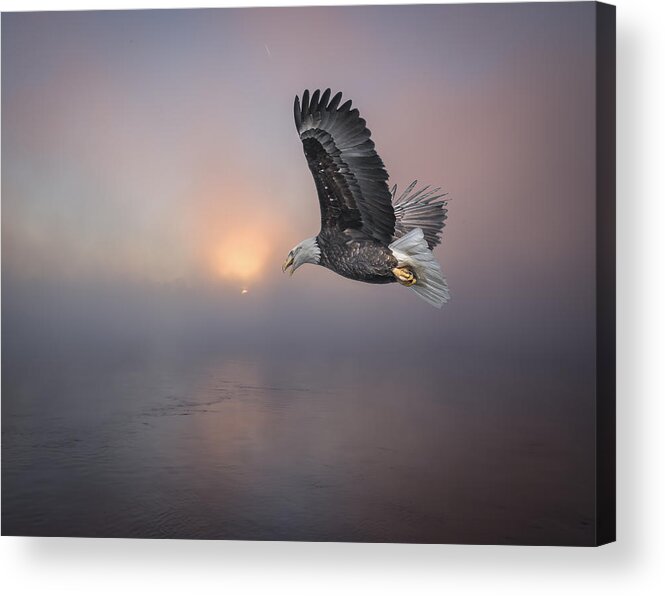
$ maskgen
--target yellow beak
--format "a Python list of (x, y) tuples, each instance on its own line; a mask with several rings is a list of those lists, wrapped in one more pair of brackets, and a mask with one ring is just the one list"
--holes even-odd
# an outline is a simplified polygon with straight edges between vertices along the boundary
[[(282, 271), (285, 272), (289, 267), (293, 265), (294, 260), (292, 256), (290, 254), (285, 261), (282, 266)], [(293, 271), (290, 271), (291, 276), (293, 273)]]

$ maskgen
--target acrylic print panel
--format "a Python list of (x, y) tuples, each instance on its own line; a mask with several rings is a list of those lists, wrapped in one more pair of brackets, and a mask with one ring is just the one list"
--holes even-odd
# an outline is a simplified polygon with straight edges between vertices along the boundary
[(606, 5), (567, 3), (29, 13), (5, 13), (2, 21), (2, 532), (9, 535), (559, 545), (593, 545), (613, 540), (613, 345), (614, 10)]

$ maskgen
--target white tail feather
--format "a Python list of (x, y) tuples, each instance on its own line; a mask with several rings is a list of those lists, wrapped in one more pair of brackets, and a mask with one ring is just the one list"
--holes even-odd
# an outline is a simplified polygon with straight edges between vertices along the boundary
[(407, 265), (415, 272), (417, 283), (408, 287), (429, 303), (440, 309), (449, 299), (450, 294), (439, 265), (432, 252), (428, 247), (423, 231), (419, 228), (415, 228), (389, 245), (392, 252), (400, 266)]

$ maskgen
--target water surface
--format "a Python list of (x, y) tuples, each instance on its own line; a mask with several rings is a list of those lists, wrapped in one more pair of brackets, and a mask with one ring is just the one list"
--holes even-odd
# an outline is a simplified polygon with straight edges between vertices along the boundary
[(25, 358), (3, 369), (3, 533), (27, 535), (286, 540), (589, 544), (593, 538), (592, 435), (585, 406), (588, 384), (570, 376), (544, 378), (545, 371), (512, 368), (509, 361), (491, 368), (461, 363), (401, 362), (387, 367), (384, 358), (302, 355), (298, 358), (210, 350), (185, 354), (158, 350), (127, 355), (102, 353), (56, 354), (35, 361)]

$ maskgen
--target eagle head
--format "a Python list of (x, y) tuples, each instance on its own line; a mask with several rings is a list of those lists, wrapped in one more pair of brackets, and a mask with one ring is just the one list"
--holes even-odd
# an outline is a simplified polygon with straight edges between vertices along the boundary
[(302, 265), (306, 263), (319, 264), (321, 255), (321, 251), (318, 245), (316, 238), (309, 238), (301, 242), (290, 251), (282, 267), (283, 272), (290, 268), (290, 276)]

